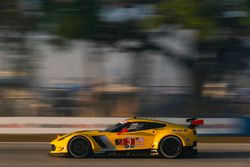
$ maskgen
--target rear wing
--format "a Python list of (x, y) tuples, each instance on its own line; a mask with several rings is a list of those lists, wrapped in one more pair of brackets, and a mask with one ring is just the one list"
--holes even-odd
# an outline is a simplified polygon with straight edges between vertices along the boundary
[(188, 127), (192, 129), (200, 125), (203, 125), (204, 124), (204, 120), (202, 119), (192, 118), (188, 118), (190, 119), (186, 119), (186, 122), (190, 122), (190, 125)]

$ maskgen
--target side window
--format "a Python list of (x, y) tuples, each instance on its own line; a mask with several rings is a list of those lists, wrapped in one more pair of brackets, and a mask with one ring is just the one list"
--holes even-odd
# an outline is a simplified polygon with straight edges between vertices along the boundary
[(118, 132), (122, 131), (123, 128), (125, 128), (130, 132), (141, 130), (155, 129), (164, 127), (167, 125), (165, 124), (158, 123), (148, 122), (132, 122), (134, 123), (118, 124), (111, 130), (109, 131), (114, 132)]
[(144, 122), (143, 125), (143, 126), (140, 130), (154, 129), (161, 128), (167, 126), (165, 124), (157, 123)]
[(141, 123), (135, 122), (134, 122), (130, 124), (128, 128), (128, 132), (135, 131), (137, 131)]

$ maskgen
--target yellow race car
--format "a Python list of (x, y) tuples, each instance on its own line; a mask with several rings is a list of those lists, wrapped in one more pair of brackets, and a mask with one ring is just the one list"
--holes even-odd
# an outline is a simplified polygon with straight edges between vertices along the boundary
[(146, 119), (133, 118), (118, 123), (104, 130), (83, 131), (79, 131), (59, 136), (50, 143), (51, 147), (50, 154), (55, 155), (68, 155), (72, 157), (79, 158), (88, 157), (92, 155), (103, 154), (110, 154), (112, 155), (125, 153), (125, 155), (133, 155), (139, 153), (154, 155), (160, 155), (167, 158), (176, 158), (185, 153), (192, 155), (197, 154), (197, 138), (196, 127), (203, 124), (203, 120), (191, 119), (187, 119), (187, 122), (191, 122), (189, 126), (179, 125), (168, 122)]

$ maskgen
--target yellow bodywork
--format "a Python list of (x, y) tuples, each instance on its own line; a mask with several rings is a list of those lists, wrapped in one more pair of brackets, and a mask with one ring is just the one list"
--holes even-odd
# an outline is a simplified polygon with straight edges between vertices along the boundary
[[(183, 125), (177, 125), (172, 123), (154, 120), (142, 119), (129, 119), (125, 121), (131, 123), (143, 122), (164, 124), (164, 127), (142, 130), (123, 132), (114, 132), (94, 130), (92, 131), (79, 131), (59, 136), (50, 143), (53, 148), (50, 152), (52, 154), (68, 154), (68, 144), (70, 140), (74, 137), (78, 136), (82, 136), (89, 140), (92, 149), (92, 153), (96, 154), (101, 153), (112, 151), (118, 151), (141, 150), (157, 150), (161, 140), (167, 136), (174, 136), (180, 139), (183, 147), (192, 146), (197, 142), (197, 136), (195, 130)], [(105, 148), (96, 141), (95, 137), (101, 138), (106, 146)]]

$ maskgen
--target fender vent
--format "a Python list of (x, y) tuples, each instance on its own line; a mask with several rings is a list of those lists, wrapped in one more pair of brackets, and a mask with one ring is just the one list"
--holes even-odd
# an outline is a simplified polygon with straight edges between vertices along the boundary
[(103, 148), (108, 148), (108, 146), (103, 142), (105, 141), (102, 141), (101, 137), (103, 136), (92, 136), (92, 137), (97, 143), (99, 145)]

